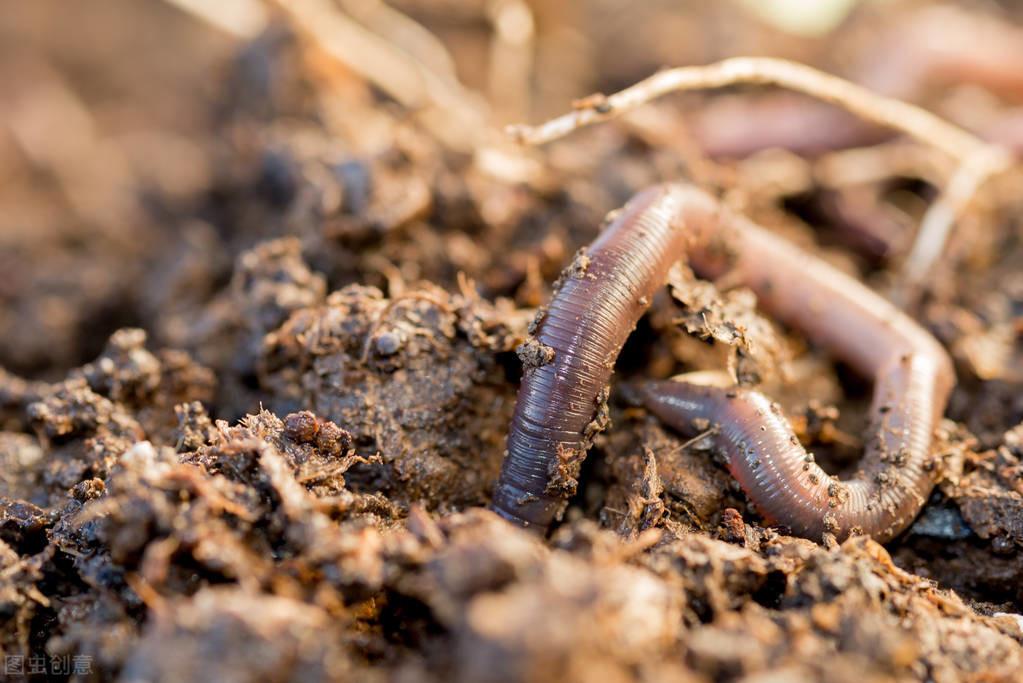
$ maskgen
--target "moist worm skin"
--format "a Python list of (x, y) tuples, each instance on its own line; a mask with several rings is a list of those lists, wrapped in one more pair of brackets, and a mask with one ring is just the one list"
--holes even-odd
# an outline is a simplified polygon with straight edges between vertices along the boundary
[(765, 309), (874, 381), (873, 432), (859, 476), (839, 483), (808, 460), (785, 419), (757, 392), (668, 383), (653, 383), (643, 392), (651, 410), (684, 431), (697, 416), (718, 424), (732, 471), (756, 507), (771, 520), (813, 538), (827, 530), (843, 538), (855, 529), (885, 541), (900, 532), (919, 510), (934, 484), (924, 468), (933, 431), (955, 380), (950, 359), (937, 341), (890, 303), (855, 280), (737, 215), (722, 210), (711, 196), (688, 185), (666, 184), (641, 192), (621, 210), (586, 253), (585, 268), (570, 267), (527, 347), (537, 350), (538, 363), (527, 363), (508, 439), (508, 451), (492, 503), (496, 512), (523, 525), (545, 529), (563, 508), (571, 487), (560, 486), (566, 468), (575, 473), (599, 425), (598, 406), (622, 346), (674, 262), (684, 258), (701, 277), (717, 278), (726, 272), (753, 290)]

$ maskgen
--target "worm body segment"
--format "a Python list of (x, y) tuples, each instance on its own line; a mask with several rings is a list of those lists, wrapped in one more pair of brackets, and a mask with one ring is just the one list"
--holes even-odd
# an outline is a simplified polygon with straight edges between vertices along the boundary
[(507, 443), (508, 451), (492, 505), (500, 514), (525, 526), (547, 528), (574, 489), (574, 480), (593, 434), (599, 428), (602, 399), (616, 359), (629, 334), (648, 306), (649, 300), (666, 279), (668, 270), (684, 251), (687, 232), (676, 225), (683, 196), (689, 197), (693, 224), (698, 219), (709, 226), (715, 207), (710, 197), (694, 191), (652, 189), (636, 196), (587, 250), (580, 253), (562, 277), (550, 306), (538, 316), (533, 337), (523, 348), (524, 374)]
[(933, 429), (943, 411), (954, 380), (951, 362), (937, 341), (890, 303), (850, 277), (744, 219), (721, 209), (712, 197), (688, 185), (668, 184), (645, 190), (626, 205), (590, 248), (570, 267), (523, 353), (526, 367), (508, 440), (508, 450), (492, 506), (502, 515), (521, 524), (545, 529), (562, 509), (594, 433), (603, 426), (602, 403), (617, 354), (674, 262), (684, 258), (699, 275), (712, 279), (727, 272), (755, 291), (765, 309), (874, 381), (873, 430), (860, 473), (852, 480), (838, 483), (810, 461), (785, 420), (760, 393), (746, 390), (725, 390), (679, 383), (654, 383), (643, 391), (650, 410), (684, 431), (696, 417), (720, 424), (719, 441), (728, 454), (730, 469), (754, 504), (767, 518), (812, 538), (827, 530), (843, 538), (855, 529), (886, 541), (904, 528), (919, 510), (934, 484), (925, 468)]

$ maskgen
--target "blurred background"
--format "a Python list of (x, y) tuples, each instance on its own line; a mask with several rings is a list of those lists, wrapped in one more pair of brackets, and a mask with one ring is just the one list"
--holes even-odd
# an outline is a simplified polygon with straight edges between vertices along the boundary
[[(0, 366), (23, 375), (49, 379), (95, 356), (111, 332), (126, 325), (144, 326), (156, 343), (186, 348), (217, 369), (230, 365), (231, 346), (217, 343), (231, 326), (229, 287), (237, 254), (265, 238), (292, 234), (332, 288), (358, 279), (386, 286), (389, 276), (453, 286), (460, 271), (477, 280), (482, 293), (536, 306), (546, 282), (604, 214), (636, 189), (659, 178), (686, 176), (722, 190), (736, 190), (739, 204), (759, 206), (766, 222), (775, 208), (846, 226), (833, 241), (857, 244), (860, 272), (898, 258), (944, 164), (917, 150), (893, 147), (900, 166), (880, 183), (862, 164), (838, 194), (820, 191), (821, 167), (802, 163), (834, 149), (879, 143), (887, 136), (804, 98), (753, 88), (679, 96), (643, 109), (619, 125), (585, 132), (540, 154), (508, 150), (499, 132), (504, 123), (535, 122), (566, 111), (574, 98), (624, 87), (664, 66), (700, 64), (735, 55), (773, 55), (798, 60), (932, 109), (981, 135), (1015, 146), (1023, 128), (1015, 110), (1023, 91), (1018, 4), (983, 1), (942, 4), (894, 0), (651, 1), (591, 0), (309, 0), (293, 3), (252, 0), (97, 0), (87, 3), (6, 0), (0, 15)], [(762, 156), (776, 147), (796, 156)]]

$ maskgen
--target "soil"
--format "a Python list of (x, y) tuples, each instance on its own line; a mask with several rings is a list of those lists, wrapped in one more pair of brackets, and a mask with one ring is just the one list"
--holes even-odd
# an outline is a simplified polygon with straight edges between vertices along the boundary
[[(900, 268), (916, 225), (939, 188), (933, 163), (915, 162), (901, 139), (865, 148), (883, 171), (836, 181), (840, 150), (816, 156), (766, 150), (730, 160), (705, 156), (686, 123), (723, 103), (757, 121), (765, 93), (748, 87), (672, 99), (534, 151), (497, 141), (467, 152), (368, 76), (334, 61), (282, 12), (249, 38), (230, 35), (166, 2), (63, 3), (47, 0), (0, 12), (0, 588), (0, 645), (6, 680), (145, 681), (644, 681), (843, 682), (1023, 680), (1023, 243), (1018, 177), (1001, 178), (972, 204), (920, 292), (904, 304), (953, 354), (959, 380), (934, 447), (938, 486), (909, 532), (884, 547), (867, 538), (805, 540), (764, 525), (706, 438), (685, 439), (635, 405), (629, 384), (691, 371), (724, 369), (778, 398), (804, 444), (833, 473), (854, 469), (865, 431), (869, 386), (823, 352), (758, 312), (754, 295), (725, 281), (705, 284), (678, 267), (627, 344), (594, 428), (588, 459), (571, 454), (551, 485), (572, 497), (563, 518), (546, 537), (517, 529), (486, 509), (501, 463), (523, 364), (549, 363), (552, 349), (523, 343), (560, 275), (586, 277), (585, 251), (608, 212), (651, 183), (682, 177), (718, 193), (723, 201), (894, 298), (902, 294)], [(534, 61), (523, 91), (511, 73), (481, 66), (500, 59), (492, 24), (499, 3), (398, 0), (392, 6), (442, 39), (469, 93), (490, 93), (489, 127), (561, 113), (572, 99), (630, 84), (664, 64), (704, 63), (740, 53), (790, 57), (854, 78), (854, 62), (883, 43), (875, 35), (914, 22), (922, 2), (864, 3), (827, 36), (801, 37), (781, 32), (735, 2), (532, 2)], [(1020, 93), (948, 83), (914, 90), (914, 101), (978, 132), (1016, 114)], [(960, 3), (1007, 27), (1018, 25), (1013, 3)]]

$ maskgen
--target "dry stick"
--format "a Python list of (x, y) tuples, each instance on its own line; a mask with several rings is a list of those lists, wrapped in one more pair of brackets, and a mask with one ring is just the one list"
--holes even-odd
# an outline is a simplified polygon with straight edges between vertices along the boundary
[(530, 107), (530, 92), (536, 36), (534, 17), (529, 5), (523, 0), (490, 0), (486, 11), (493, 30), (489, 51), (488, 86), (489, 98), (499, 119), (512, 120), (528, 115)]
[[(459, 110), (473, 109), (468, 96), (454, 79), (454, 63), (441, 42), (415, 21), (377, 0), (350, 0), (344, 3), (350, 17), (327, 0), (277, 0), (277, 4), (287, 12), (301, 29), (329, 56), (379, 87), (399, 102), (411, 108), (434, 104)], [(164, 1), (227, 33), (243, 39), (252, 39), (269, 24), (267, 8), (260, 0), (219, 0), (211, 3), (200, 0), (166, 0)], [(355, 15), (402, 39), (404, 48), (399, 49), (352, 20)]]
[(276, 4), (286, 11), (306, 36), (327, 55), (375, 85), (406, 107), (421, 110), (424, 115), (440, 112), (444, 115), (438, 120), (426, 116), (426, 123), (444, 144), (467, 151), (474, 149), (486, 131), (483, 107), (459, 83), (433, 72), (419, 61), (358, 24), (327, 0), (276, 0)]
[(840, 189), (850, 186), (876, 184), (900, 176), (916, 177), (936, 186), (952, 175), (956, 167), (955, 161), (933, 149), (921, 146), (913, 141), (898, 140), (865, 147), (856, 147), (828, 152), (813, 162), (812, 175), (818, 184), (830, 189)]
[(219, 0), (212, 2), (205, 0), (164, 0), (168, 3), (237, 38), (250, 39), (259, 34), (265, 27), (268, 22), (266, 7), (258, 0)]
[(963, 161), (988, 145), (967, 132), (918, 107), (879, 95), (860, 86), (801, 64), (780, 59), (739, 57), (704, 66), (680, 67), (662, 71), (628, 88), (607, 97), (597, 96), (583, 100), (577, 110), (537, 126), (512, 126), (505, 130), (522, 142), (534, 145), (546, 143), (581, 127), (610, 119), (662, 95), (678, 91), (719, 88), (737, 84), (771, 84), (797, 91), (840, 106), (865, 119), (890, 128), (898, 129)]
[(842, 107), (866, 120), (903, 132), (925, 144), (939, 149), (958, 161), (961, 166), (954, 175), (947, 195), (938, 200), (928, 212), (905, 267), (907, 279), (913, 284), (919, 283), (941, 253), (952, 224), (967, 205), (978, 187), (993, 175), (1010, 167), (1013, 158), (1004, 150), (988, 144), (964, 130), (914, 105), (882, 96), (855, 84), (804, 65), (780, 59), (739, 57), (704, 66), (681, 67), (662, 71), (611, 96), (593, 96), (578, 103), (576, 110), (537, 126), (520, 125), (507, 127), (506, 132), (521, 143), (539, 145), (556, 139), (584, 126), (612, 119), (659, 96), (678, 91), (719, 88), (736, 84), (771, 84), (794, 90)]
[(417, 21), (379, 0), (340, 0), (340, 5), (345, 11), (362, 24), (419, 61), (437, 75), (450, 80), (456, 80), (456, 69), (453, 57), (440, 39)]
[(911, 293), (919, 288), (932, 266), (939, 259), (954, 223), (963, 213), (981, 186), (994, 175), (1008, 168), (1009, 160), (1004, 151), (996, 147), (988, 147), (963, 161), (952, 175), (944, 192), (928, 209), (923, 218), (912, 248), (903, 266), (902, 278), (904, 287)]
[[(329, 0), (267, 0), (283, 9), (309, 43), (331, 60), (342, 65), (382, 90), (401, 104), (421, 114), (424, 126), (436, 135), (441, 144), (460, 151), (476, 151), (483, 142), (497, 136), (488, 121), (486, 103), (457, 80), (453, 59), (441, 41), (416, 21), (378, 0), (344, 0), (341, 8)], [(251, 39), (264, 29), (270, 19), (262, 0), (220, 0), (213, 2), (198, 0), (164, 0), (170, 4), (237, 38)], [(525, 47), (530, 48), (532, 37), (531, 15), (523, 2), (527, 14)], [(512, 24), (513, 40), (521, 39), (522, 11)], [(532, 60), (525, 58), (524, 67), (528, 71)], [(366, 22), (382, 36), (358, 22)]]

